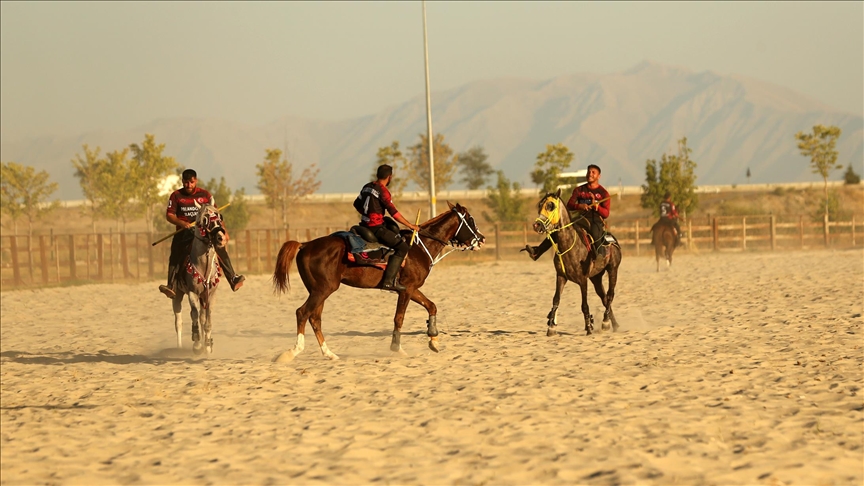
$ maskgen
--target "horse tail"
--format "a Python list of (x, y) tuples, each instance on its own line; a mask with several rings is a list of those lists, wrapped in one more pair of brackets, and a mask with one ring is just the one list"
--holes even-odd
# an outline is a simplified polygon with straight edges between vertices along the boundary
[(278, 254), (273, 277), (274, 294), (279, 294), (287, 292), (290, 286), (288, 274), (290, 270), (292, 262), (295, 258), (302, 245), (297, 241), (290, 240), (284, 243), (280, 249)]

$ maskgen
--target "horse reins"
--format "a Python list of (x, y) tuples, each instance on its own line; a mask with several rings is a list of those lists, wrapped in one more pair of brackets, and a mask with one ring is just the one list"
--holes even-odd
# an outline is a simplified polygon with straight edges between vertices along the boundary
[[(424, 232), (420, 231), (417, 235), (427, 237), (440, 243), (445, 246), (451, 246), (451, 249), (447, 252), (437, 257), (433, 257), (427, 246), (423, 242), (419, 237), (417, 241), (430, 259), (430, 273), (432, 268), (436, 264), (445, 258), (449, 254), (458, 249), (452, 242), (448, 242)], [(455, 232), (454, 237), (459, 234), (463, 226), (464, 226), (470, 231), (474, 238), (472, 239), (471, 244), (460, 250), (462, 251), (473, 250), (480, 238), (477, 234), (466, 221), (464, 215), (454, 209), (453, 211), (457, 214), (460, 219), (460, 223)], [(444, 250), (444, 247), (439, 253)]]

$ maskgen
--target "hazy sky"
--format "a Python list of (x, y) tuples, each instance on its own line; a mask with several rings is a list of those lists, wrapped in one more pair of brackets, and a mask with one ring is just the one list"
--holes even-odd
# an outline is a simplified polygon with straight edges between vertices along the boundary
[[(424, 93), (421, 2), (210, 2), (2, 2), (0, 38), (0, 86), (3, 131), (8, 135), (132, 127), (156, 118), (181, 116), (212, 117), (261, 125), (284, 115), (339, 120), (374, 113)], [(434, 92), (484, 78), (517, 77), (541, 80), (573, 72), (608, 73), (622, 71), (644, 60), (725, 74), (738, 74), (784, 85), (841, 110), (858, 114), (864, 113), (864, 2), (585, 3), (547, 2), (427, 2), (431, 84)]]

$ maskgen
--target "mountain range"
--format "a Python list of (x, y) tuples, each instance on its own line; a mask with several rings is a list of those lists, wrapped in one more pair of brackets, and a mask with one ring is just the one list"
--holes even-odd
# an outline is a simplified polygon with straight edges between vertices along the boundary
[[(489, 156), (488, 162), (512, 180), (528, 186), (537, 154), (545, 151), (546, 144), (564, 143), (575, 155), (573, 170), (595, 163), (603, 169), (601, 182), (608, 186), (643, 184), (646, 161), (674, 151), (679, 138), (686, 136), (697, 166), (697, 184), (744, 184), (748, 168), (753, 183), (814, 181), (820, 177), (811, 173), (809, 161), (798, 153), (794, 133), (811, 129), (814, 124), (835, 125), (843, 130), (837, 145), (839, 163), (861, 169), (864, 158), (864, 120), (860, 106), (840, 111), (784, 87), (740, 76), (701, 72), (645, 61), (625, 71), (611, 74), (573, 74), (542, 80), (504, 78), (476, 81), (453, 89), (432, 92), (433, 127), (457, 153), (479, 144)], [(321, 192), (354, 192), (366, 182), (373, 169), (377, 149), (397, 139), (403, 147), (415, 144), (426, 131), (425, 93), (369, 116), (337, 121), (284, 117), (259, 126), (212, 118), (166, 118), (129, 128), (108, 128), (72, 135), (49, 134), (11, 139), (0, 133), (0, 157), (4, 162), (13, 161), (47, 170), (60, 186), (59, 199), (80, 199), (82, 195), (70, 160), (82, 150), (82, 144), (101, 147), (103, 153), (143, 141), (145, 133), (151, 133), (182, 166), (196, 168), (202, 180), (224, 176), (230, 188), (245, 187), (249, 194), (258, 193), (255, 165), (263, 160), (266, 148), (286, 148), (297, 169), (315, 163), (320, 168)], [(458, 179), (445, 189), (464, 188)], [(840, 178), (840, 170), (831, 179)]]

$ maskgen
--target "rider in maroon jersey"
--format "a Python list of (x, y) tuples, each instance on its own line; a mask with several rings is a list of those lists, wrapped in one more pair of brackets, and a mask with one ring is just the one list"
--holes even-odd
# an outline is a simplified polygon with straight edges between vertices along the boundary
[[(174, 235), (172, 240), (168, 271), (168, 280), (167, 285), (160, 285), (159, 290), (170, 298), (174, 298), (176, 294), (175, 287), (176, 277), (184, 256), (188, 255), (191, 243), (194, 238), (194, 233), (188, 230), (193, 227), (198, 215), (199, 209), (195, 202), (201, 205), (205, 204), (216, 205), (213, 196), (205, 189), (197, 187), (197, 173), (191, 169), (185, 169), (182, 174), (183, 188), (174, 191), (169, 198), (166, 214), (166, 220), (174, 225), (179, 230), (183, 230)], [(245, 280), (245, 276), (236, 274), (230, 261), (226, 246), (222, 248), (215, 248), (220, 264), (233, 291), (239, 290)], [(226, 244), (228, 240), (228, 234), (226, 230), (225, 235)]]
[(361, 225), (369, 228), (380, 242), (395, 250), (395, 254), (390, 257), (381, 282), (381, 288), (385, 290), (405, 291), (405, 286), (396, 281), (396, 277), (402, 263), (410, 248), (398, 232), (398, 226), (389, 218), (385, 217), (385, 211), (389, 212), (396, 221), (415, 231), (419, 231), (419, 226), (412, 224), (399, 213), (392, 201), (391, 193), (387, 187), (392, 180), (393, 169), (390, 165), (384, 164), (378, 167), (376, 174), (377, 181), (366, 183), (353, 204), (355, 208), (361, 215)]
[[(599, 258), (605, 258), (605, 247), (602, 243), (602, 239), (605, 232), (605, 219), (609, 217), (611, 206), (611, 199), (607, 190), (599, 184), (601, 169), (596, 165), (592, 164), (587, 167), (586, 183), (575, 188), (566, 206), (571, 211), (577, 211), (578, 215), (570, 215), (575, 224), (587, 230), (594, 240), (594, 250)], [(520, 251), (526, 251), (535, 262), (543, 253), (551, 247), (550, 239), (546, 238), (536, 248), (528, 245)]]

